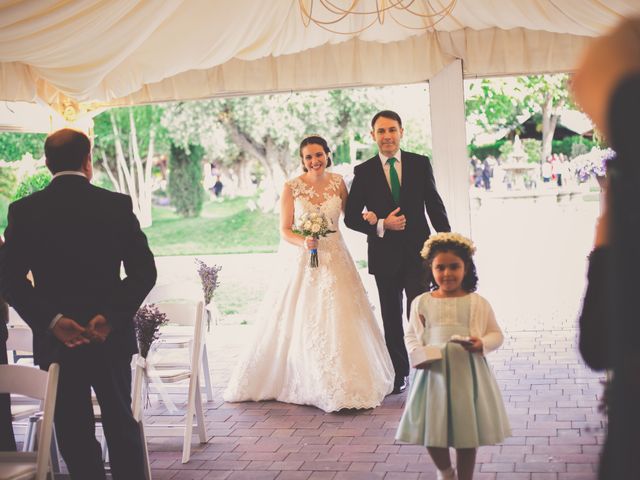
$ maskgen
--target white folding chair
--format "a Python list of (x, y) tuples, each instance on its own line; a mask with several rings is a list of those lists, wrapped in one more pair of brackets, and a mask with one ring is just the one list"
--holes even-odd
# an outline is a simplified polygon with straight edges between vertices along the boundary
[[(11, 400), (11, 404), (12, 422), (18, 422), (28, 418), (28, 423), (17, 425), (24, 428), (25, 432), (23, 444), (23, 452), (35, 450), (36, 426), (39, 416), (36, 416), (41, 410), (40, 402), (35, 399), (14, 395)], [(16, 323), (10, 323), (8, 327), (8, 337), (6, 345), (8, 351), (32, 352), (33, 348), (32, 332), (30, 328), (23, 323), (24, 326)]]
[(0, 478), (4, 480), (26, 480), (33, 479), (38, 480), (53, 479), (53, 472), (51, 466), (50, 448), (52, 439), (53, 422), (59, 371), (59, 365), (54, 363), (50, 365), (48, 372), (42, 371), (35, 367), (16, 365), (0, 365), (0, 393), (15, 393), (41, 400), (42, 418), (39, 430), (37, 452), (0, 452)]
[[(156, 286), (150, 292), (145, 301), (147, 303), (155, 303), (182, 301), (188, 300), (193, 301), (198, 301), (202, 299), (202, 290), (198, 285), (187, 282), (168, 284)], [(163, 329), (162, 334), (164, 348), (184, 348), (191, 338), (192, 332), (190, 328), (191, 324), (185, 325), (177, 325), (172, 320), (172, 325)], [(213, 401), (213, 390), (209, 365), (208, 352), (206, 341), (204, 341), (203, 346), (201, 369), (203, 380), (201, 384), (201, 388), (205, 396), (205, 401)], [(209, 308), (210, 314), (213, 318), (217, 318)], [(205, 333), (203, 329), (203, 338)]]
[(143, 448), (145, 467), (145, 480), (152, 480), (148, 451), (142, 411), (143, 395), (143, 385), (145, 374), (146, 361), (143, 357), (136, 356), (134, 360), (134, 369), (132, 391), (132, 410), (134, 418), (138, 422), (140, 429), (141, 440)]
[[(18, 395), (12, 395), (11, 400), (11, 404), (12, 422), (17, 422), (14, 426), (14, 431), (17, 431), (16, 427), (20, 428), (24, 431), (22, 451), (27, 452), (33, 452), (36, 447), (36, 435), (37, 425), (41, 419), (41, 404), (36, 400)], [(7, 350), (19, 351), (24, 353), (19, 358), (31, 358), (33, 349), (33, 335), (31, 329), (21, 320), (9, 323), (8, 328)], [(59, 455), (57, 441), (54, 434), (51, 443), (51, 460), (54, 468), (54, 472), (59, 472), (60, 467), (59, 462)], [(16, 314), (15, 310), (9, 309)], [(26, 418), (27, 422), (23, 422)]]
[(12, 347), (7, 346), (7, 350), (13, 351), (13, 362), (17, 364), (20, 359), (33, 359), (32, 333), (30, 328), (19, 315), (16, 310), (9, 306), (9, 319), (8, 326), (9, 330), (16, 328), (23, 329), (16, 332), (16, 335), (20, 335), (14, 338), (14, 343)]
[[(191, 334), (189, 343), (184, 345), (189, 353), (189, 359), (188, 363), (163, 361), (160, 354), (163, 350), (163, 334), (161, 334), (157, 347), (150, 354), (144, 371), (149, 391), (158, 392), (163, 395), (168, 395), (167, 386), (188, 381), (187, 388), (187, 407), (184, 426), (178, 425), (160, 425), (155, 423), (147, 426), (149, 433), (155, 436), (166, 436), (183, 435), (183, 448), (182, 463), (189, 462), (191, 447), (191, 439), (194, 428), (199, 436), (200, 443), (206, 443), (207, 439), (199, 377), (204, 345), (204, 310), (203, 301), (185, 301), (183, 302), (164, 302), (156, 304), (157, 308), (162, 312), (166, 314), (170, 322), (182, 326), (191, 325)], [(194, 425), (194, 414), (197, 420)]]

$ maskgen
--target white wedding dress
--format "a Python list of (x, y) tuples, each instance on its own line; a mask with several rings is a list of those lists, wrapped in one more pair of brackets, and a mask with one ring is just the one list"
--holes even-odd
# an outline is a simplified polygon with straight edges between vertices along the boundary
[(318, 254), (319, 264), (317, 268), (309, 268), (309, 251), (296, 247), (291, 260), (284, 263), (285, 271), (280, 278), (274, 278), (269, 292), (264, 300), (255, 330), (255, 335), (234, 370), (223, 398), (230, 402), (273, 399), (288, 403), (313, 405), (327, 412), (348, 408), (364, 409), (378, 406), (393, 387), (394, 371), (383, 336), (374, 316), (363, 285), (339, 229), (339, 220), (342, 202), (339, 195), (341, 176), (331, 173), (330, 183), (324, 192), (317, 192), (299, 177), (287, 182), (293, 193), (295, 218), (308, 211), (321, 211), (331, 223), (330, 229), (337, 231), (319, 240)]

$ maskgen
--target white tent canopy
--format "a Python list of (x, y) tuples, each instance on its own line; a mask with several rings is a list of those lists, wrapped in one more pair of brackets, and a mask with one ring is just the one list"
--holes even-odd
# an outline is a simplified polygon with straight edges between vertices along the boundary
[[(585, 45), (626, 17), (640, 14), (639, 0), (0, 0), (0, 100), (35, 102), (49, 105), (65, 119), (87, 119), (101, 105), (116, 105), (298, 90), (411, 83), (429, 81), (434, 171), (452, 224), (459, 232), (471, 234), (464, 108), (463, 77), (561, 72), (571, 70)], [(304, 21), (303, 6), (316, 20), (331, 21), (340, 17), (339, 9), (353, 9), (373, 15), (345, 15), (341, 22), (326, 25), (338, 34)], [(453, 6), (450, 16), (423, 17), (401, 10), (406, 7), (421, 15), (435, 12)], [(384, 22), (376, 13), (385, 9)]]
[[(0, 99), (59, 104), (65, 96), (84, 103), (94, 101), (125, 104), (230, 95), (338, 87), (408, 83), (428, 80), (457, 58), (462, 60), (464, 76), (480, 76), (565, 71), (571, 69), (584, 45), (626, 16), (640, 13), (639, 0), (458, 0), (451, 14), (436, 25), (434, 31), (409, 29), (394, 21), (391, 14), (359, 34), (330, 33), (314, 24), (304, 27), (299, 0), (0, 0)], [(333, 28), (352, 33), (371, 19), (352, 15)], [(409, 4), (411, 0), (361, 0), (357, 8), (375, 11), (376, 5)], [(317, 15), (328, 18), (320, 0), (302, 0)], [(399, 11), (394, 18), (415, 25), (421, 19)], [(353, 0), (332, 0), (330, 4), (348, 8)], [(435, 9), (445, 7), (450, 0), (430, 0)], [(428, 4), (427, 0), (414, 0), (414, 11)]]

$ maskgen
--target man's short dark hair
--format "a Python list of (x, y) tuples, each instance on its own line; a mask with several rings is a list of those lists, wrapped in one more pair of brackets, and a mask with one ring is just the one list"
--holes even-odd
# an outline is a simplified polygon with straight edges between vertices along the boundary
[(79, 171), (83, 163), (89, 154), (91, 149), (91, 143), (89, 137), (82, 132), (72, 129), (66, 128), (57, 131), (49, 135), (45, 141), (44, 147), (46, 160), (46, 164), (53, 175), (62, 171)]
[(376, 122), (378, 118), (382, 117), (397, 121), (400, 127), (402, 128), (402, 121), (400, 116), (396, 112), (389, 110), (384, 110), (375, 114), (371, 122), (371, 127), (373, 131)]

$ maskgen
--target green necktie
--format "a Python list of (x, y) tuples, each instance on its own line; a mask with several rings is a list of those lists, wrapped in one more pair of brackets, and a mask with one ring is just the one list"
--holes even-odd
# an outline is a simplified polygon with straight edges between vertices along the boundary
[(395, 203), (399, 206), (400, 200), (400, 183), (398, 175), (394, 165), (398, 160), (394, 157), (388, 159), (389, 167), (389, 172), (391, 191), (392, 196)]

